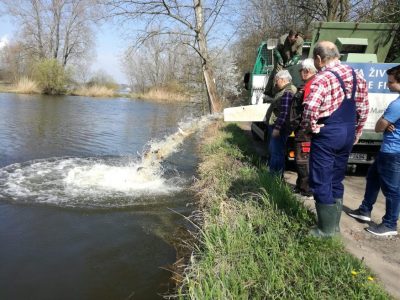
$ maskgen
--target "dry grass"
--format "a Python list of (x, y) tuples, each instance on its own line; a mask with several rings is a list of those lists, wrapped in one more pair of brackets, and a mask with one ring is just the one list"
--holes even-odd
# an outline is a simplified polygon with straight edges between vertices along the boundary
[(180, 92), (172, 91), (167, 88), (158, 87), (160, 88), (155, 88), (151, 89), (147, 92), (139, 94), (135, 94), (134, 97), (140, 99), (145, 99), (163, 102), (182, 102), (186, 101), (191, 97)]
[(30, 78), (24, 77), (20, 79), (11, 90), (11, 92), (19, 93), (24, 94), (36, 94), (41, 93), (41, 91), (38, 85), (35, 81), (28, 79)]
[(113, 97), (115, 94), (113, 89), (108, 88), (104, 86), (96, 85), (94, 85), (90, 87), (82, 87), (72, 92), (73, 95), (91, 97)]

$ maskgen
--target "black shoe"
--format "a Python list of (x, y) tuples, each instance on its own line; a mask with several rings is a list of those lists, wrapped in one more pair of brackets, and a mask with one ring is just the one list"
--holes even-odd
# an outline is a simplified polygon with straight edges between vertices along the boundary
[(366, 230), (371, 233), (380, 236), (393, 236), (398, 234), (397, 230), (391, 229), (386, 226), (382, 223), (381, 224), (368, 227)]
[(371, 214), (370, 212), (366, 212), (359, 210), (361, 209), (355, 209), (357, 210), (352, 210), (346, 213), (350, 216), (358, 220), (366, 222), (369, 221), (371, 221)]

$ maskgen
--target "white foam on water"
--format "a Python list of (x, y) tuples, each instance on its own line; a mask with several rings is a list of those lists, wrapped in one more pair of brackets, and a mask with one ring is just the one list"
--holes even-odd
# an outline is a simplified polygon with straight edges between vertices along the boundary
[(79, 158), (63, 157), (29, 161), (22, 164), (18, 163), (0, 169), (0, 199), (6, 199), (18, 202), (39, 203), (73, 207), (121, 207), (142, 204), (143, 197), (147, 197), (145, 201), (150, 201), (149, 197), (155, 198), (161, 195), (169, 195), (181, 190), (185, 184), (185, 179), (180, 177), (176, 171), (173, 176), (166, 174), (163, 163), (166, 158), (178, 151), (184, 140), (193, 133), (204, 128), (215, 116), (209, 116), (180, 123), (176, 132), (159, 141), (150, 141), (141, 155), (136, 158), (129, 157), (109, 158), (102, 157), (90, 158)]
[(70, 170), (64, 180), (67, 186), (83, 188), (94, 188), (107, 191), (111, 190), (128, 193), (131, 191), (137, 192), (142, 191), (147, 191), (157, 193), (163, 193), (174, 188), (166, 186), (166, 180), (162, 176), (162, 171), (148, 168), (144, 169), (136, 166), (112, 166), (98, 163), (100, 164), (97, 164), (85, 167), (78, 166)]

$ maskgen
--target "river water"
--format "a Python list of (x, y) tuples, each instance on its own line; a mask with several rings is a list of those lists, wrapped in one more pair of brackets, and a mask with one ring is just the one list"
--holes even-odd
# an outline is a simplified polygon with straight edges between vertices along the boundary
[(193, 202), (193, 195), (186, 189), (193, 179), (196, 162), (195, 149), (198, 129), (208, 121), (204, 118), (199, 118), (193, 106), (173, 104), (157, 104), (125, 99), (97, 99), (81, 97), (59, 97), (0, 94), (0, 299), (161, 299), (160, 294), (167, 291), (171, 274), (165, 269), (176, 260), (176, 253), (170, 242), (184, 222), (182, 215), (190, 212), (187, 203)]

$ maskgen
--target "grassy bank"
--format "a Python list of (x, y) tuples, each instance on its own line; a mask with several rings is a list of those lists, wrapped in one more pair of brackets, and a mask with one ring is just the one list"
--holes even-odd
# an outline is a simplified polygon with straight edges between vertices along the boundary
[(269, 175), (266, 169), (260, 165), (249, 147), (251, 142), (236, 125), (216, 124), (205, 134), (207, 138), (201, 150), (203, 162), (199, 165), (199, 180), (194, 187), (199, 194), (201, 211), (195, 218), (201, 229), (196, 233), (197, 241), (193, 246), (193, 252), (179, 291), (180, 298), (201, 299), (389, 299), (388, 295), (377, 283), (375, 278), (362, 262), (346, 252), (339, 238), (320, 240), (307, 236), (308, 229), (315, 222), (315, 218), (290, 191), (287, 186)]

